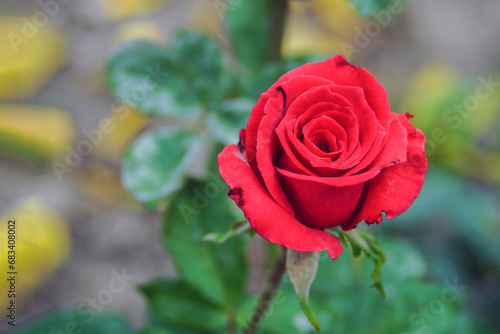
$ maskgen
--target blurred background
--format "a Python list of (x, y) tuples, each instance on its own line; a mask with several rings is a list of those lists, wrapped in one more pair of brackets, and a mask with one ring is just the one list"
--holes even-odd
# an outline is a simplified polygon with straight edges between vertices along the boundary
[[(224, 16), (238, 1), (192, 0), (126, 0), (50, 1), (0, 0), (0, 236), (5, 244), (8, 219), (17, 220), (17, 256), (19, 276), (18, 324), (28, 324), (62, 307), (77, 307), (86, 317), (110, 313), (109, 323), (119, 329), (123, 322), (134, 328), (143, 327), (146, 317), (146, 303), (134, 287), (157, 277), (175, 275), (175, 270), (161, 242), (161, 214), (147, 212), (124, 188), (120, 178), (121, 158), (132, 141), (155, 121), (118, 101), (109, 94), (103, 67), (111, 51), (122, 43), (139, 38), (152, 40), (165, 45), (178, 29), (185, 28), (211, 34), (226, 51), (231, 47), (224, 29)], [(389, 284), (389, 299), (396, 298), (400, 279), (415, 278), (433, 288), (409, 285), (422, 299), (400, 301), (408, 306), (398, 319), (412, 333), (450, 333), (444, 324), (466, 322), (472, 332), (500, 332), (500, 112), (500, 2), (493, 0), (402, 1), (394, 8), (363, 17), (345, 0), (318, 0), (309, 2), (291, 2), (282, 51), (284, 58), (313, 54), (325, 58), (341, 52), (354, 64), (369, 69), (387, 90), (393, 111), (413, 113), (412, 123), (426, 134), (430, 167), (422, 193), (408, 213), (368, 230), (381, 237), (381, 245), (388, 255), (406, 253), (412, 255), (383, 270), (383, 275), (396, 278)], [(260, 241), (256, 236), (253, 240), (251, 289), (257, 290), (265, 273), (266, 261), (258, 250)], [(461, 296), (461, 302), (443, 301), (443, 290), (447, 288)], [(2, 280), (0, 287), (0, 303), (6, 306), (7, 283)], [(381, 315), (377, 321), (391, 323), (396, 315)], [(130, 115), (122, 120), (115, 108), (124, 108)], [(9, 330), (6, 321), (1, 320), (0, 330)], [(2, 261), (1, 272), (7, 271), (7, 264)], [(356, 333), (369, 333), (361, 328)], [(344, 298), (343, 303), (355, 303)]]

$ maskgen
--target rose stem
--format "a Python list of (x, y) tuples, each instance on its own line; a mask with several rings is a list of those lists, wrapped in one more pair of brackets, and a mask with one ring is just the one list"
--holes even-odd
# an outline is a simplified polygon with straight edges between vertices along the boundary
[(273, 270), (269, 277), (265, 288), (263, 292), (260, 297), (260, 301), (252, 316), (251, 320), (245, 329), (244, 334), (253, 334), (257, 328), (265, 313), (281, 282), (281, 280), (286, 269), (286, 249), (284, 246), (281, 253), (279, 254), (274, 266)]
[(281, 61), (281, 50), (282, 42), (285, 26), (286, 17), (288, 9), (288, 0), (271, 0), (271, 15), (272, 15), (270, 44), (270, 50), (269, 61)]

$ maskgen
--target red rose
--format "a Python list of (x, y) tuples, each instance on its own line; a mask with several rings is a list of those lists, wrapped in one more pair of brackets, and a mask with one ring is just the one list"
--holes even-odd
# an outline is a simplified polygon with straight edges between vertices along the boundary
[(239, 145), (228, 145), (218, 157), (220, 173), (230, 187), (229, 195), (243, 211), (255, 231), (269, 241), (297, 251), (316, 251), (327, 250), (330, 257), (334, 259), (342, 252), (341, 241), (323, 229), (340, 226), (345, 230), (354, 229), (361, 220), (370, 223), (381, 223), (383, 210), (389, 220), (407, 210), (419, 193), (423, 183), (427, 165), (424, 149), (425, 135), (410, 124), (408, 114), (398, 114), (391, 112), (386, 90), (366, 69), (350, 65), (341, 54), (323, 62), (306, 64), (283, 75), (267, 92), (263, 93), (252, 111), (246, 129), (241, 129)]

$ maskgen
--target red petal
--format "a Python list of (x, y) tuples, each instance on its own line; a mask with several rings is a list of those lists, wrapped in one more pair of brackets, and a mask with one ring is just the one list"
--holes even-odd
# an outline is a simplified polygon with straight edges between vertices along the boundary
[(322, 78), (313, 76), (302, 76), (292, 78), (285, 84), (289, 85), (286, 93), (282, 88), (275, 85), (262, 95), (253, 110), (247, 126), (247, 157), (254, 172), (257, 173), (256, 167), (260, 173), (269, 192), (278, 203), (289, 212), (293, 214), (293, 210), (279, 184), (273, 164), (275, 160), (281, 152), (275, 132), (277, 126), (285, 114), (285, 108), (306, 90), (319, 85), (331, 84), (331, 82)]
[[(282, 80), (283, 76), (270, 88), (268, 90), (269, 93), (275, 92), (279, 87), (285, 92), (286, 96), (286, 102), (287, 114), (292, 111), (287, 109), (293, 104), (297, 98), (305, 99), (304, 95), (305, 92), (312, 90), (316, 87), (321, 88), (319, 87), (334, 85), (332, 81), (325, 79), (320, 76), (304, 74), (304, 75), (293, 76), (284, 81)], [(299, 107), (299, 112), (289, 116), (296, 117), (306, 109), (304, 109), (301, 111)], [(314, 100), (311, 102), (317, 103), (319, 100)]]
[(256, 156), (258, 169), (268, 191), (274, 200), (292, 215), (294, 211), (280, 185), (274, 167), (274, 162), (282, 151), (277, 137), (275, 133), (275, 128), (281, 120), (285, 112), (283, 103), (285, 98), (281, 92), (277, 92), (269, 99), (264, 108), (264, 115), (259, 126), (257, 137), (257, 149)]
[(272, 94), (267, 93), (263, 93), (260, 97), (256, 104), (253, 108), (251, 114), (247, 123), (246, 132), (246, 144), (245, 149), (247, 154), (247, 158), (249, 163), (254, 171), (257, 172), (256, 152), (257, 140), (257, 132), (261, 121), (264, 114), (264, 107)]
[(282, 84), (286, 81), (295, 76), (302, 76), (306, 75), (313, 76), (317, 76), (332, 81), (337, 85), (362, 87), (367, 103), (375, 113), (377, 118), (382, 126), (387, 130), (389, 126), (390, 110), (390, 106), (387, 94), (384, 88), (369, 71), (361, 67), (357, 67), (347, 62), (341, 54), (324, 61), (316, 63), (309, 63), (299, 67), (283, 75), (272, 88)]
[(248, 164), (235, 145), (228, 145), (218, 156), (219, 169), (222, 176), (231, 188), (229, 194), (242, 210), (252, 226), (259, 235), (271, 242), (300, 252), (327, 250), (330, 257), (335, 260), (342, 252), (342, 246), (338, 238), (325, 231), (307, 227), (298, 221), (273, 200), (256, 177)]
[(280, 181), (294, 209), (296, 219), (308, 226), (315, 228), (329, 228), (338, 226), (344, 223), (351, 217), (357, 206), (363, 190), (363, 183), (345, 187), (334, 187), (312, 180), (304, 180), (295, 178), (280, 174)]
[(378, 155), (366, 170), (387, 168), (393, 165), (407, 161), (407, 146), (408, 148), (407, 132), (406, 128), (401, 124), (400, 115), (391, 112), (391, 122), (387, 142)]
[(342, 226), (347, 230), (355, 227), (362, 220), (368, 223), (380, 223), (382, 219), (381, 213), (385, 212), (388, 219), (394, 218), (408, 209), (420, 192), (421, 188), (423, 184), (427, 167), (427, 159), (424, 152), (425, 138), (424, 134), (419, 130), (415, 129), (407, 119), (406, 113), (398, 116), (402, 125), (406, 128), (408, 144), (407, 153), (407, 161), (387, 168), (382, 170), (379, 175), (365, 184), (365, 188), (357, 210), (351, 219)]
[[(381, 146), (385, 139), (385, 131), (376, 118), (374, 113), (367, 104), (362, 90), (358, 87), (350, 87), (335, 85), (312, 87), (293, 101), (290, 105), (285, 115), (276, 130), (286, 154), (290, 155), (289, 160), (295, 163), (299, 169), (302, 169), (301, 165), (319, 175), (326, 176), (337, 176), (341, 172), (347, 170), (346, 175), (353, 175), (368, 166), (377, 155)], [(310, 152), (300, 153), (305, 147), (290, 142), (294, 138), (286, 138), (285, 134), (287, 125), (295, 119), (303, 121), (308, 119), (301, 120), (307, 115), (309, 119), (311, 112), (316, 110), (316, 106), (321, 100), (319, 111), (331, 104), (339, 104), (343, 111), (352, 112), (353, 106), (357, 106), (352, 116), (357, 120), (359, 128), (359, 138), (349, 138), (346, 151), (340, 154), (339, 162), (323, 162)], [(289, 85), (292, 79), (280, 86), (288, 97)]]
[[(296, 172), (303, 171), (300, 173), (305, 174), (327, 176), (336, 176), (344, 172), (343, 170), (337, 171), (338, 167), (333, 167), (329, 154), (321, 153), (318, 155), (304, 144), (309, 140), (304, 137), (302, 142), (297, 138), (297, 134), (303, 131), (303, 125), (315, 117), (328, 116), (339, 119), (342, 123), (344, 127), (350, 123), (349, 134), (350, 138), (356, 138), (351, 143), (357, 143), (358, 129), (354, 122), (354, 116), (349, 115), (344, 111), (337, 111), (339, 106), (337, 104), (324, 101), (313, 105), (309, 107), (305, 104), (304, 108), (309, 108), (296, 119), (284, 120), (280, 123), (276, 130), (277, 135), (284, 150), (281, 156), (280, 160), (287, 160), (286, 164), (277, 163), (279, 167)], [(354, 144), (353, 147), (348, 147), (352, 153), (356, 145)], [(345, 149), (340, 156), (347, 154)], [(337, 98), (340, 96), (330, 96), (330, 98)], [(290, 166), (290, 168), (284, 166)]]
[(305, 181), (311, 181), (316, 182), (335, 187), (345, 187), (359, 184), (364, 183), (378, 175), (381, 172), (378, 170), (373, 170), (365, 172), (365, 173), (348, 176), (336, 177), (321, 177), (308, 175), (304, 175), (287, 170), (277, 167), (275, 168), (279, 174), (292, 178)]
[(316, 228), (325, 228), (337, 226), (343, 224), (352, 216), (356, 209), (360, 198), (362, 194), (363, 187), (365, 182), (375, 177), (380, 172), (376, 170), (357, 175), (342, 177), (321, 177), (298, 174), (276, 167), (279, 177), (280, 182), (285, 190), (288, 198), (292, 204), (295, 212), (296, 218), (303, 223)]

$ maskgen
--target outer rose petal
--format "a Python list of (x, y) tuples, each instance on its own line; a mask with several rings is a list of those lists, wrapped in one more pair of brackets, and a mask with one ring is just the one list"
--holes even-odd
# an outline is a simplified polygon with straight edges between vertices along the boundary
[(256, 156), (257, 166), (268, 192), (276, 202), (284, 208), (288, 212), (293, 215), (293, 210), (284, 192), (279, 183), (273, 163), (278, 153), (281, 153), (281, 149), (279, 146), (279, 142), (274, 130), (284, 114), (284, 97), (282, 92), (276, 92), (267, 102), (264, 108), (264, 115), (259, 126), (257, 137), (257, 147)]
[(406, 129), (408, 142), (407, 161), (384, 169), (373, 179), (366, 182), (364, 192), (357, 209), (352, 218), (343, 225), (343, 229), (348, 230), (354, 228), (362, 220), (368, 223), (380, 223), (382, 219), (382, 212), (386, 212), (386, 218), (389, 219), (396, 217), (408, 209), (420, 192), (423, 184), (427, 167), (427, 159), (424, 152), (425, 138), (424, 134), (419, 130), (414, 128), (408, 120), (408, 114), (402, 114), (398, 116), (401, 123)]
[(308, 226), (315, 228), (331, 228), (342, 224), (351, 217), (357, 206), (358, 202), (363, 190), (363, 183), (345, 187), (332, 187), (318, 182), (302, 180), (290, 177), (280, 174), (280, 180), (295, 210), (295, 216), (299, 221)]
[(380, 124), (387, 130), (389, 126), (390, 106), (387, 94), (384, 88), (369, 71), (361, 67), (357, 67), (347, 62), (343, 56), (340, 54), (325, 61), (314, 63), (308, 63), (286, 73), (267, 91), (273, 91), (278, 86), (293, 77), (305, 75), (316, 76), (330, 80), (338, 85), (359, 87), (363, 89), (367, 103), (375, 113)]
[[(408, 144), (406, 127), (402, 125), (400, 115), (391, 112), (391, 120), (389, 132), (386, 143), (378, 155), (366, 169), (367, 170), (388, 168), (387, 167), (407, 161)], [(405, 120), (407, 123), (406, 117)]]
[(256, 154), (257, 138), (257, 134), (258, 128), (264, 114), (264, 107), (268, 100), (271, 95), (270, 93), (263, 93), (260, 97), (253, 109), (247, 123), (246, 132), (246, 143), (245, 148), (247, 155), (248, 160), (254, 171), (257, 171)]
[(300, 252), (317, 251), (327, 250), (330, 257), (335, 260), (342, 252), (342, 246), (338, 238), (325, 231), (307, 227), (298, 221), (273, 200), (258, 180), (248, 164), (240, 153), (236, 145), (227, 145), (218, 157), (219, 170), (222, 176), (231, 188), (228, 194), (242, 210), (257, 233), (271, 242)]

